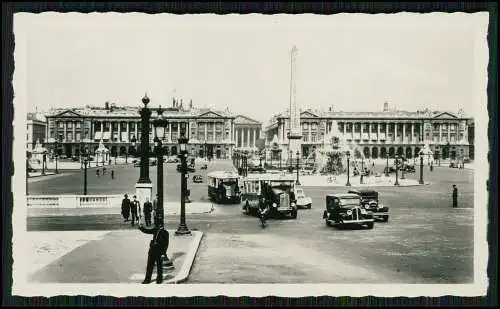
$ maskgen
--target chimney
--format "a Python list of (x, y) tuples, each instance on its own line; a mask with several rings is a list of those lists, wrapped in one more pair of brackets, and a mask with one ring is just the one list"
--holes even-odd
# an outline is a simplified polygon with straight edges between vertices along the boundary
[(389, 111), (388, 102), (384, 102), (384, 110), (382, 111), (387, 112)]
[(105, 103), (105, 110), (109, 110), (109, 103), (107, 100)]

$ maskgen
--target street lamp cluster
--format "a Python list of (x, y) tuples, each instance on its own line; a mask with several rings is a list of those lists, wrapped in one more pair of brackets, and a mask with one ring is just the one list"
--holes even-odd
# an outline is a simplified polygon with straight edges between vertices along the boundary
[[(154, 152), (150, 152), (149, 141), (149, 129), (150, 119), (152, 112), (147, 106), (150, 101), (146, 94), (142, 99), (144, 106), (140, 111), (141, 118), (140, 159), (140, 176), (137, 185), (137, 189), (151, 188), (151, 181), (149, 177), (149, 158), (152, 156), (156, 157), (157, 163), (157, 182), (158, 204), (159, 206), (157, 219), (160, 224), (164, 223), (164, 218), (163, 173), (163, 158), (165, 150), (159, 137), (158, 129), (162, 128), (164, 139), (168, 120), (163, 117), (163, 110), (160, 106), (158, 109), (158, 119), (152, 121), (155, 131), (154, 144), (155, 142)], [(185, 205), (189, 193), (187, 187), (187, 145), (189, 140), (186, 136), (187, 129), (185, 122), (180, 125), (180, 136), (178, 140), (179, 148), (179, 157), (181, 160), (181, 208), (180, 223), (175, 235), (190, 235), (191, 233), (186, 224)]]

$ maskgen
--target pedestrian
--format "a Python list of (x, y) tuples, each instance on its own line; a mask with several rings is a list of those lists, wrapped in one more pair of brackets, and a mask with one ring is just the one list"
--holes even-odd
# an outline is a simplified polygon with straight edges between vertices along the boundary
[(153, 205), (152, 204), (149, 200), (150, 199), (146, 197), (146, 200), (144, 204), (143, 203), (143, 208), (145, 220), (145, 224), (147, 227), (151, 226), (151, 214), (153, 209)]
[(433, 172), (433, 164), (431, 161), (430, 167), (430, 171)]
[(114, 179), (114, 171), (112, 168), (111, 173), (111, 178)]
[(452, 196), (453, 204), (453, 208), (457, 208), (457, 204), (458, 190), (455, 184), (453, 184), (453, 191)]
[[(153, 201), (153, 217), (155, 221), (159, 215), (160, 208), (159, 201), (159, 196), (157, 192), (155, 199)], [(154, 225), (156, 225), (156, 222), (153, 222)]]
[(139, 224), (138, 212), (138, 209), (140, 209), (139, 200), (138, 202), (137, 198), (135, 194), (133, 197), (133, 200), (131, 204), (131, 225), (134, 226), (136, 220)]
[(139, 229), (144, 233), (149, 234), (153, 234), (153, 238), (150, 243), (148, 254), (146, 270), (145, 278), (142, 284), (147, 284), (151, 283), (153, 268), (156, 263), (157, 273), (156, 283), (159, 284), (163, 282), (163, 258), (166, 257), (166, 252), (168, 248), (169, 242), (169, 234), (160, 220), (155, 219), (156, 224), (155, 224), (154, 228), (145, 228), (139, 223)]
[(99, 177), (100, 177), (100, 173), (99, 169), (96, 169), (96, 176)]
[(124, 223), (125, 222), (129, 221), (130, 211), (131, 202), (126, 193), (123, 200), (122, 201), (121, 211), (122, 209), (122, 215), (124, 219)]
[(106, 173), (106, 167), (103, 167), (103, 175), (107, 174)]

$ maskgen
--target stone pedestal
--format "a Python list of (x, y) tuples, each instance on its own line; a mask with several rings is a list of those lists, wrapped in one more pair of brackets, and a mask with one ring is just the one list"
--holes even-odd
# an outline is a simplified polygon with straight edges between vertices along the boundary
[(142, 206), (146, 200), (146, 198), (149, 198), (149, 201), (152, 201), (152, 192), (153, 184), (151, 183), (136, 183), (136, 193), (137, 199), (140, 203), (142, 208)]

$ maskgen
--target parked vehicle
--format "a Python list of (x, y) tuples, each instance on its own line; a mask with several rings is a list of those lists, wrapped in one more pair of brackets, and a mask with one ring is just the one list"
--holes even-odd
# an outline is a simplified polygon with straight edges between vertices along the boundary
[(217, 203), (239, 203), (241, 199), (241, 194), (239, 187), (239, 176), (237, 173), (221, 171), (215, 171), (207, 174), (208, 194), (209, 198)]
[(311, 209), (312, 205), (312, 200), (311, 198), (306, 196), (303, 189), (301, 188), (295, 187), (295, 195), (297, 202), (297, 207), (300, 208), (304, 208)]
[(351, 225), (365, 226), (369, 229), (372, 229), (374, 225), (374, 219), (372, 213), (363, 208), (361, 204), (361, 197), (357, 194), (345, 193), (343, 194), (328, 194), (326, 197), (326, 209), (324, 212), (323, 217), (327, 226), (353, 226)]
[(196, 183), (202, 183), (203, 181), (203, 179), (201, 175), (194, 175), (193, 178), (193, 182)]
[(243, 189), (241, 200), (245, 214), (257, 214), (260, 209), (265, 207), (269, 208), (269, 217), (284, 216), (289, 216), (294, 219), (297, 217), (297, 208), (294, 190), (295, 182), (295, 177), (289, 175), (285, 176), (277, 174), (263, 174), (261, 175), (253, 175), (246, 177), (241, 180)]
[[(187, 172), (190, 173), (194, 173), (196, 171), (194, 167), (188, 165), (187, 168)], [(176, 168), (177, 171), (180, 172), (181, 172), (181, 170), (182, 164), (178, 164)]]
[(379, 200), (379, 193), (374, 190), (349, 190), (348, 193), (357, 194), (361, 199), (361, 204), (366, 210), (371, 212), (375, 220), (385, 222), (389, 221), (389, 207), (383, 205)]

